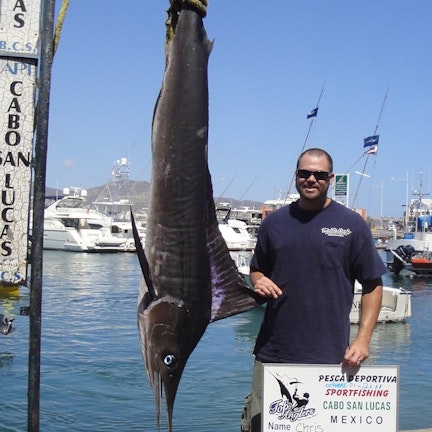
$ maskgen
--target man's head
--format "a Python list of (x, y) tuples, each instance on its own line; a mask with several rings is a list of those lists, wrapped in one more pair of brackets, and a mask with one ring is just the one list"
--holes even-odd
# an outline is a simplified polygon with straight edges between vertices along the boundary
[(324, 150), (317, 148), (312, 148), (304, 151), (299, 157), (297, 161), (296, 180), (296, 188), (300, 195), (300, 204), (301, 208), (312, 211), (321, 209), (328, 204), (327, 195), (328, 188), (334, 179), (333, 168), (333, 162), (331, 156)]

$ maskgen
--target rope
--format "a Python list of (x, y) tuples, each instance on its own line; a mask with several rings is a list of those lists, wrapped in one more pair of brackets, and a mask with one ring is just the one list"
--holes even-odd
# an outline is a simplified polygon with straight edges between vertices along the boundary
[[(67, 9), (69, 5), (69, 0), (63, 0), (63, 2), (60, 10), (58, 19), (54, 34), (53, 41), (53, 54), (52, 52), (53, 59), (56, 52), (59, 42), (62, 28), (66, 13)], [(36, 130), (38, 111), (38, 105), (36, 101), (36, 103), (34, 111), (33, 132), (37, 131)]]
[(63, 1), (59, 14), (55, 31), (53, 43), (53, 55), (55, 55), (59, 42), (63, 24), (69, 4), (69, 0), (63, 0)]
[(201, 19), (205, 17), (207, 13), (208, 0), (170, 0), (170, 7), (167, 12), (168, 17), (166, 23), (166, 43), (170, 42), (174, 36), (179, 16), (182, 8), (185, 6), (196, 11), (200, 15)]

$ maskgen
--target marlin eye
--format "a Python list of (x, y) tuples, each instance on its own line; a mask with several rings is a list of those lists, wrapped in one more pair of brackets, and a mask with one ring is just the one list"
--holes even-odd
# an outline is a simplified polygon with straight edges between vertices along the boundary
[(166, 355), (164, 359), (164, 364), (169, 367), (174, 366), (176, 361), (176, 359), (174, 355), (170, 354), (168, 355)]

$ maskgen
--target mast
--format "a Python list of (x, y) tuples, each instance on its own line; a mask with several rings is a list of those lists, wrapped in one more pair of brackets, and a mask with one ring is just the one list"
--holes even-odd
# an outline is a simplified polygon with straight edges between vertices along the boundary
[(422, 202), (423, 197), (429, 195), (429, 193), (425, 193), (422, 191), (423, 185), (423, 181), (422, 176), (423, 178), (423, 172), (420, 172), (419, 190), (417, 192), (416, 190), (412, 192), (412, 194), (418, 197), (415, 204), (416, 209), (415, 214), (415, 232), (417, 232), (418, 228), (418, 224), (419, 216), (421, 212)]
[[(365, 162), (361, 173), (360, 180), (359, 180), (357, 188), (351, 207), (355, 209), (355, 203), (358, 196), (358, 195), (362, 180), (365, 175), (364, 175), (369, 157), (370, 156), (369, 149), (368, 149), (363, 153), (362, 158), (365, 154), (366, 156)], [(373, 135), (376, 138), (377, 134), (382, 114), (387, 97), (388, 93), (388, 89), (387, 88), (385, 95), (381, 108)]]
[[(300, 154), (304, 151), (306, 145), (313, 125), (317, 117), (318, 109), (319, 109), (319, 105), (324, 89), (326, 83), (324, 82), (315, 108), (308, 113), (307, 118), (307, 119), (311, 119), (309, 126)], [(291, 182), (288, 188), (287, 193), (285, 197), (285, 203), (287, 203), (289, 196), (291, 192), (291, 188), (294, 182), (295, 174), (295, 172), (291, 178)]]

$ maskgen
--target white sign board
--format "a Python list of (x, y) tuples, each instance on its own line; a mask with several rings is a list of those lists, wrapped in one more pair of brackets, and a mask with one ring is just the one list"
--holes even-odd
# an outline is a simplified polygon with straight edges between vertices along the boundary
[(398, 432), (398, 405), (399, 371), (398, 366), (364, 366), (354, 369), (333, 365), (263, 364), (263, 393), (262, 432), (282, 431), (299, 432)]
[(338, 202), (348, 208), (349, 192), (349, 174), (336, 174), (334, 184), (334, 200)]
[(1, 109), (0, 120), (0, 253), (0, 284), (20, 284), (26, 280), (27, 264), (29, 207), (31, 176), (32, 144), (33, 138), (36, 71), (35, 60), (30, 59), (21, 61), (0, 59), (0, 105)]
[(41, 0), (0, 0), (0, 56), (37, 57), (39, 53), (39, 26), (41, 11)]

